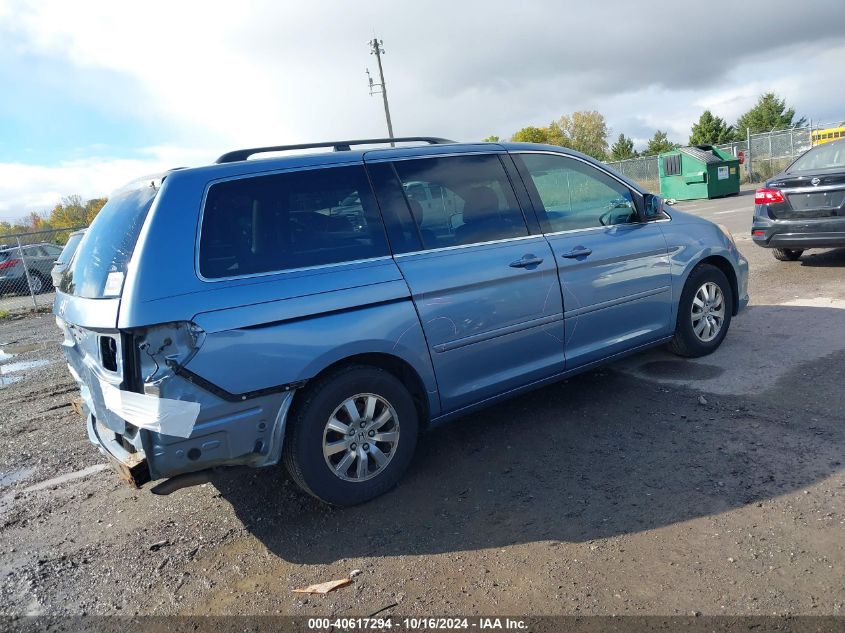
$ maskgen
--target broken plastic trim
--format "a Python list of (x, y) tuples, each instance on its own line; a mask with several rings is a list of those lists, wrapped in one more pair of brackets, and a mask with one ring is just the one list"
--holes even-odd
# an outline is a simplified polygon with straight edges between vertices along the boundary
[(121, 478), (138, 488), (151, 480), (149, 465), (143, 453), (129, 453), (116, 439), (114, 432), (99, 423), (93, 414), (88, 414), (87, 427), (89, 439), (108, 459), (111, 465)]
[(232, 393), (194, 373), (182, 366), (171, 366), (171, 370), (178, 376), (192, 383), (229, 402), (239, 402), (258, 397), (271, 394), (292, 391), (302, 387), (308, 382), (305, 380), (297, 381), (276, 386), (269, 387), (253, 391), (237, 394)]

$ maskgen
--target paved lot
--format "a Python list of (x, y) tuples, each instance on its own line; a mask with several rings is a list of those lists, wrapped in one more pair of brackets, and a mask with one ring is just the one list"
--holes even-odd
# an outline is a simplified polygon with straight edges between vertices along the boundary
[[(780, 263), (747, 239), (752, 200), (745, 196), (677, 206), (728, 225), (751, 262), (752, 306), (734, 322), (724, 347), (707, 358), (686, 362), (658, 349), (486, 410), (423, 436), (409, 475), (395, 491), (369, 504), (348, 510), (329, 509), (297, 491), (281, 470), (223, 474), (213, 483), (161, 498), (123, 486), (103, 465), (68, 404), (75, 390), (57, 351), (58, 337), (50, 314), (0, 323), (0, 340), (5, 386), (0, 389), (0, 613), (290, 613), (302, 615), (365, 615), (392, 604), (402, 614), (504, 613), (657, 614), (842, 614), (845, 597), (845, 490), (842, 368), (845, 361), (845, 250), (809, 252), (799, 263)], [(347, 575), (361, 569), (352, 585), (325, 596), (303, 597), (290, 589)], [(47, 361), (44, 365), (11, 371), (11, 363)]]

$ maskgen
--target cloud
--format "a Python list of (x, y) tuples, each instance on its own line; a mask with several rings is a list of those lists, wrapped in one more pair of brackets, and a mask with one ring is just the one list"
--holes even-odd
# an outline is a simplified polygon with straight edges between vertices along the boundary
[(158, 173), (176, 166), (201, 164), (214, 161), (215, 155), (193, 149), (170, 147), (151, 147), (140, 150), (140, 158), (120, 158), (94, 157), (63, 162), (55, 166), (45, 166), (20, 163), (0, 163), (0, 220), (13, 221), (32, 211), (43, 212), (50, 209), (64, 197), (73, 194), (78, 194), (87, 199), (106, 196), (112, 191), (138, 177), (148, 174)]
[[(60, 63), (69, 66), (66, 90), (56, 109), (95, 98), (102, 112), (138, 121), (138, 128), (161, 130), (152, 143), (172, 147), (177, 159), (183, 147), (196, 147), (212, 156), (234, 147), (385, 135), (381, 97), (368, 95), (365, 67), (376, 70), (366, 44), (375, 32), (385, 43), (384, 65), (396, 134), (429, 134), (473, 141), (494, 133), (504, 138), (523, 126), (544, 124), (576, 109), (594, 109), (605, 114), (613, 131), (644, 140), (660, 127), (676, 141), (685, 141), (691, 124), (706, 106), (732, 122), (763, 91), (776, 90), (803, 114), (828, 120), (845, 115), (832, 83), (845, 61), (845, 7), (840, 0), (804, 0), (800, 12), (826, 19), (787, 19), (767, 1), (655, 4), (617, 0), (595, 3), (432, 0), (424, 3), (328, 0), (306, 4), (243, 0), (238, 3), (149, 0), (142, 5), (116, 2), (0, 0), (0, 33), (8, 58), (21, 65)], [(52, 195), (63, 187), (100, 189), (107, 175), (121, 176), (139, 158), (120, 155), (87, 163), (97, 174), (77, 173), (78, 163), (26, 167), (13, 160), (20, 191), (43, 185)], [(5, 186), (0, 188), (2, 208), (13, 208)], [(141, 169), (156, 161), (147, 157), (136, 165)], [(31, 200), (48, 194), (29, 193)]]

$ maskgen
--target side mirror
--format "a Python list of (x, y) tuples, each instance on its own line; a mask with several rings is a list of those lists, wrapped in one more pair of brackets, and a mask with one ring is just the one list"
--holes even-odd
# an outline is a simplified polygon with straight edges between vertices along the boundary
[(651, 221), (665, 217), (664, 208), (664, 201), (662, 197), (654, 194), (647, 193), (644, 197), (644, 217), (645, 221)]

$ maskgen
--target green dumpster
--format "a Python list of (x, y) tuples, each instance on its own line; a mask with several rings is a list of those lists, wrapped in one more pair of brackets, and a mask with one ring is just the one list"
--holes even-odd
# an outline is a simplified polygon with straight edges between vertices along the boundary
[(710, 145), (699, 145), (679, 148), (659, 155), (660, 192), (663, 198), (681, 200), (714, 198), (738, 194), (740, 177), (739, 160), (726, 152)]

